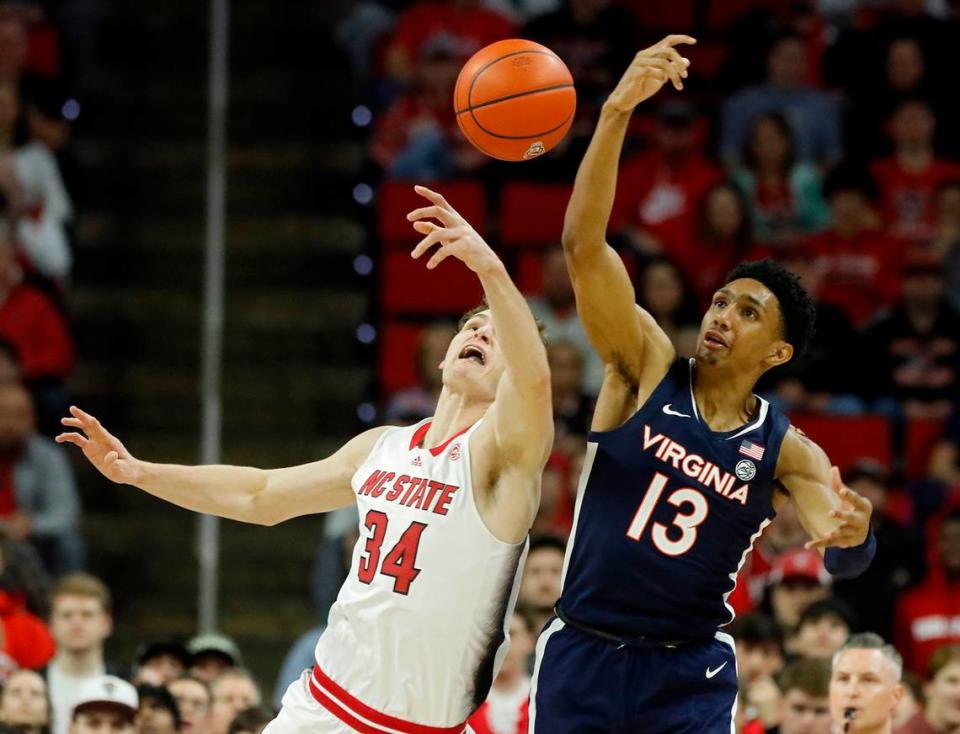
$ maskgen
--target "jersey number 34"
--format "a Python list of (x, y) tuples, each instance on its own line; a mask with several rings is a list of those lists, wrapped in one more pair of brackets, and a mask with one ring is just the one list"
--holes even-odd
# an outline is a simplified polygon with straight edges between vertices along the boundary
[[(652, 524), (650, 535), (655, 547), (663, 554), (669, 556), (678, 556), (687, 553), (697, 541), (698, 528), (706, 518), (709, 512), (708, 502), (701, 493), (692, 488), (682, 488), (674, 491), (666, 498), (666, 502), (679, 508), (669, 527), (657, 521)], [(669, 478), (657, 472), (648, 487), (626, 534), (630, 538), (639, 542), (650, 524), (652, 514), (666, 487)]]
[(427, 525), (419, 522), (412, 522), (380, 564), (381, 548), (388, 528), (388, 516), (382, 512), (371, 509), (366, 516), (364, 524), (371, 534), (366, 541), (364, 552), (359, 561), (358, 578), (362, 583), (371, 584), (379, 569), (381, 574), (394, 578), (394, 592), (404, 595), (408, 594), (412, 583), (422, 570), (415, 566), (421, 536)]

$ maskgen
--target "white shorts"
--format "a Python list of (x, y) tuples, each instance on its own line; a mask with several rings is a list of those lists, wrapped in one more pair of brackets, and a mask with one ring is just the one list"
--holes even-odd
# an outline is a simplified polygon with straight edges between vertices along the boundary
[[(281, 701), (281, 709), (277, 717), (262, 730), (262, 734), (356, 734), (356, 730), (343, 722), (330, 712), (313, 697), (309, 685), (312, 672), (308, 669), (288, 687)], [(468, 725), (464, 734), (474, 734)]]

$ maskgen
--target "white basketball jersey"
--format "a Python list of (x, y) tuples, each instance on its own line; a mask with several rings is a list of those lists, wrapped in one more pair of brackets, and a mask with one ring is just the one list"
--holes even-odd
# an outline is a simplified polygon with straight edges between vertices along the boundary
[(359, 508), (360, 536), (353, 552), (351, 569), (330, 612), (328, 626), (317, 644), (313, 687), (319, 683), (336, 702), (356, 700), (353, 707), (427, 726), (443, 728), (459, 726), (484, 701), (507, 650), (509, 622), (518, 592), (520, 571), (528, 543), (513, 545), (495, 538), (478, 513), (471, 482), (469, 441), (480, 422), (435, 448), (420, 447), (431, 423), (429, 419), (414, 426), (386, 430), (351, 480)]

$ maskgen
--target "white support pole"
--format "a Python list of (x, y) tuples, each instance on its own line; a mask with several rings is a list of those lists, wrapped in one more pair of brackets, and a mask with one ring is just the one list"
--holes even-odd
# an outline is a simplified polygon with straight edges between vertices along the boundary
[[(204, 464), (219, 463), (221, 454), (221, 384), (224, 311), (226, 184), (226, 116), (228, 93), (229, 0), (210, 0), (210, 53), (209, 64), (206, 211), (206, 253), (202, 345), (202, 372), (201, 383), (202, 419), (200, 461)], [(217, 628), (219, 552), (219, 518), (203, 514), (198, 521), (197, 547), (199, 566), (198, 624), (199, 631), (211, 631)]]

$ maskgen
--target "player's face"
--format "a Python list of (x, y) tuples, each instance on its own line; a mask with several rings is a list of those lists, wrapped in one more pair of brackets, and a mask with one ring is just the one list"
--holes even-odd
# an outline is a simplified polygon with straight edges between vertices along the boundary
[(844, 712), (848, 709), (853, 712), (849, 733), (874, 730), (890, 719), (903, 692), (902, 686), (896, 681), (896, 671), (892, 662), (878, 649), (850, 649), (841, 653), (835, 661), (830, 686), (830, 708), (833, 721), (842, 726), (845, 721)]
[(112, 631), (112, 621), (98, 598), (74, 595), (61, 595), (55, 598), (51, 615), (51, 632), (59, 648), (79, 652), (95, 648), (101, 645)]
[(698, 362), (713, 366), (726, 366), (751, 370), (760, 364), (764, 371), (787, 361), (792, 357), (792, 347), (780, 338), (781, 316), (778, 301), (771, 291), (758, 281), (746, 278), (733, 281), (717, 291), (701, 323), (696, 354)]
[(941, 669), (926, 688), (928, 717), (940, 725), (946, 725), (948, 729), (960, 727), (960, 662), (954, 662)]
[(209, 691), (205, 686), (196, 681), (190, 680), (176, 680), (168, 684), (168, 688), (176, 701), (181, 715), (182, 724), (181, 731), (185, 734), (207, 734), (211, 700)]
[(49, 713), (45, 680), (37, 673), (30, 670), (20, 670), (12, 675), (3, 689), (0, 699), (0, 721), (16, 726), (29, 727), (41, 726), (48, 723)]
[(499, 350), (492, 318), (489, 310), (476, 314), (466, 321), (462, 329), (455, 335), (448, 348), (442, 366), (444, 384), (458, 392), (467, 392), (479, 399), (493, 401), (504, 366)]
[(798, 689), (791, 689), (779, 702), (780, 716), (780, 734), (830, 734), (832, 730), (832, 722), (830, 714), (829, 702), (826, 697), (818, 698)]

